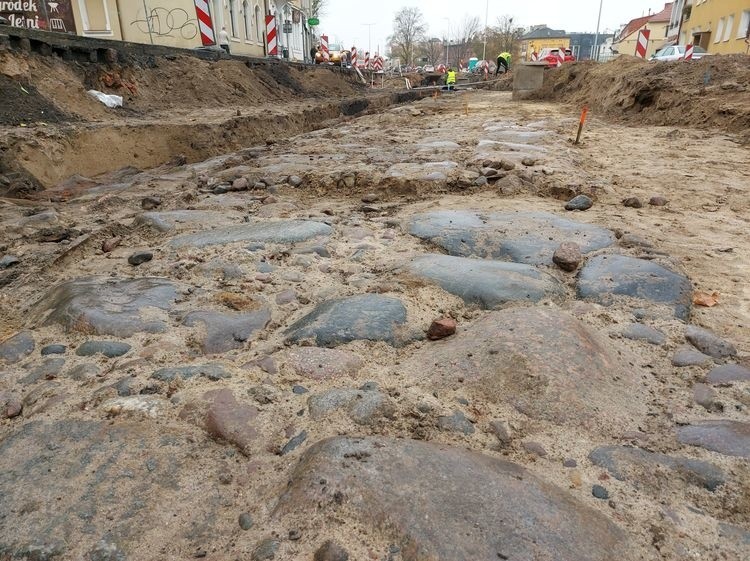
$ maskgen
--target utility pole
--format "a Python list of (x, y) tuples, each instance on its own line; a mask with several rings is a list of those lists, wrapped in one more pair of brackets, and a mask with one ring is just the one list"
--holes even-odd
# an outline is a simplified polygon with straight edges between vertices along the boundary
[(484, 37), (483, 54), (482, 61), (486, 60), (487, 41), (488, 29), (488, 20), (489, 4), (489, 0), (487, 0), (486, 5), (486, 11), (485, 24)]
[(372, 54), (371, 41), (371, 30), (372, 26), (376, 25), (376, 23), (365, 23), (360, 25), (367, 26), (368, 28), (368, 52)]
[(594, 45), (593, 50), (595, 51), (592, 53), (594, 60), (599, 61), (598, 42), (599, 34), (601, 17), (602, 11), (603, 0), (600, 0), (599, 14), (598, 17)]
[(451, 28), (450, 23), (450, 18), (444, 17), (446, 18), (442, 18), (448, 22), (448, 28), (446, 44), (446, 67), (450, 68), (450, 59), (449, 55), (450, 39)]

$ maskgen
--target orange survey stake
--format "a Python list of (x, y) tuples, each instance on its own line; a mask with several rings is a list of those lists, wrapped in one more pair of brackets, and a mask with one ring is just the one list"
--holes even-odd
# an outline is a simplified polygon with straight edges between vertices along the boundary
[(574, 144), (579, 144), (582, 131), (586, 120), (588, 110), (588, 106), (584, 106), (579, 124), (578, 130), (575, 142)]

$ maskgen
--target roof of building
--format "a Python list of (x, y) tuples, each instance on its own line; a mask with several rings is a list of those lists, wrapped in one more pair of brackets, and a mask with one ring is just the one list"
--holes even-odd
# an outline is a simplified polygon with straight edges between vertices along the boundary
[(543, 26), (532, 30), (526, 34), (521, 37), (521, 40), (541, 39), (552, 38), (563, 38), (567, 37), (565, 30), (555, 30), (545, 26)]
[(667, 3), (662, 11), (653, 15), (649, 21), (652, 22), (670, 22), (674, 3)]
[(633, 19), (627, 24), (620, 34), (618, 40), (623, 40), (649, 23), (656, 23), (669, 22), (671, 18), (673, 3), (667, 3), (662, 11), (657, 13)]

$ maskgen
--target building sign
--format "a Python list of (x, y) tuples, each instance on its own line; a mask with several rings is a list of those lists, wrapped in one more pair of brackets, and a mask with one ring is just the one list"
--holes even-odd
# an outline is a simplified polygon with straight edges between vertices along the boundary
[(71, 0), (0, 0), (0, 15), (8, 20), (11, 26), (31, 29), (72, 33), (76, 33), (76, 29)]

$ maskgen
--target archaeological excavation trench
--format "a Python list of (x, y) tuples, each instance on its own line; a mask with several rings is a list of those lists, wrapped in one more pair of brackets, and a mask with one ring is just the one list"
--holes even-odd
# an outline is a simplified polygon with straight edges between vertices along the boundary
[[(513, 102), (507, 92), (474, 91), (406, 100), (401, 94), (364, 92), (336, 74), (254, 75), (240, 79), (225, 62), (198, 68), (165, 59), (154, 73), (117, 69), (119, 81), (137, 89), (119, 115), (82, 96), (57, 99), (58, 122), (3, 123), (3, 145), (18, 148), (14, 170), (5, 167), (0, 225), (0, 559), (229, 559), (445, 561), (554, 559), (564, 561), (744, 559), (750, 540), (750, 309), (747, 288), (750, 157), (741, 130), (641, 123), (594, 109), (580, 146), (573, 146), (579, 108), (548, 101)], [(94, 80), (104, 69), (73, 70), (53, 61), (0, 53), (3, 73), (15, 80), (29, 78), (43, 97), (60, 85), (37, 78), (41, 67), (57, 68), (54, 80)], [(189, 92), (167, 87), (178, 76), (198, 72), (223, 79)], [(155, 107), (156, 89), (178, 107)], [(735, 90), (721, 89), (733, 105)], [(202, 107), (212, 95), (222, 103)]]

